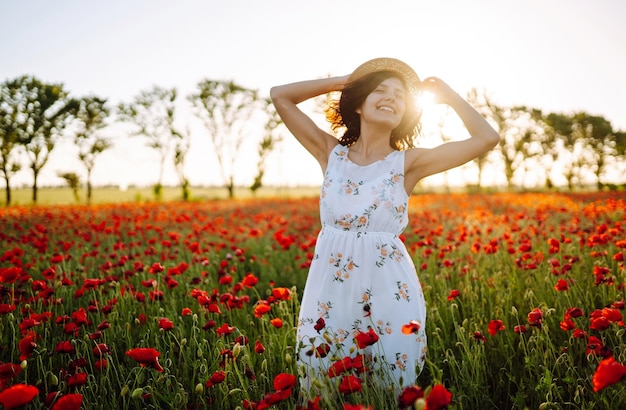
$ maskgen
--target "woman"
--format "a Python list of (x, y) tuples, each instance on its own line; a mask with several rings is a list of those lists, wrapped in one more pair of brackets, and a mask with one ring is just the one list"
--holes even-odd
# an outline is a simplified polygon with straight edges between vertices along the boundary
[[(297, 346), (301, 389), (306, 397), (317, 393), (310, 390), (326, 376), (334, 377), (349, 369), (381, 386), (398, 389), (414, 384), (423, 366), (426, 349), (425, 323), (426, 313), (424, 298), (412, 259), (399, 236), (407, 225), (408, 198), (418, 181), (425, 177), (463, 164), (485, 153), (498, 143), (499, 135), (477, 111), (440, 79), (431, 77), (421, 81), (411, 67), (397, 59), (379, 58), (364, 63), (348, 76), (306, 81), (272, 87), (271, 97), (279, 115), (292, 134), (319, 161), (324, 177), (320, 199), (321, 228), (303, 295), (297, 331)], [(470, 139), (446, 143), (430, 149), (414, 147), (414, 139), (419, 131), (421, 112), (413, 97), (422, 90), (433, 94), (436, 101), (451, 106), (469, 131)], [(346, 129), (339, 139), (317, 127), (297, 106), (306, 99), (341, 90), (341, 99), (328, 107), (327, 116), (334, 130)]]

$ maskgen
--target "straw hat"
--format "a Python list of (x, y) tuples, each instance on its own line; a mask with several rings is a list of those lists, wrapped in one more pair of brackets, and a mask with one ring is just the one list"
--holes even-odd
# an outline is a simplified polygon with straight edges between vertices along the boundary
[(404, 80), (410, 92), (414, 94), (418, 92), (420, 80), (415, 71), (408, 65), (400, 60), (393, 58), (375, 58), (364, 63), (357, 67), (349, 77), (347, 82), (351, 82), (373, 72), (388, 71), (398, 73)]

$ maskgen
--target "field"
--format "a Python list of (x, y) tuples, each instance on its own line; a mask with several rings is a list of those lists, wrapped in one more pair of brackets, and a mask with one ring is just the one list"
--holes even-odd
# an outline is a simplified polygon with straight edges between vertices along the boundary
[(450, 409), (626, 409), (626, 343), (624, 317), (626, 230), (626, 193), (572, 194), (424, 194), (411, 197), (409, 226), (402, 236), (416, 263), (429, 308), (426, 327), (429, 343), (427, 364), (413, 388), (399, 396), (368, 385), (367, 374), (350, 371), (324, 379), (328, 389), (314, 401), (299, 404), (294, 346), (299, 299), (314, 250), (319, 221), (316, 198), (272, 198), (178, 202), (129, 202), (112, 204), (17, 206), (0, 208), (0, 404), (6, 408), (107, 409), (176, 408), (259, 409), (270, 408), (348, 409), (441, 408), (451, 393)]

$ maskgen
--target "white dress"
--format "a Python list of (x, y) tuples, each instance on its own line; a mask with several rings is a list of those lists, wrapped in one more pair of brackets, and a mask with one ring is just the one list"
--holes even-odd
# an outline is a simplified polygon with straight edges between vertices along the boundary
[[(413, 385), (423, 366), (427, 344), (425, 332), (426, 307), (423, 294), (412, 259), (399, 236), (408, 224), (408, 196), (404, 187), (404, 151), (394, 151), (384, 159), (365, 166), (356, 165), (348, 157), (348, 148), (338, 144), (330, 155), (320, 196), (320, 213), (322, 225), (303, 295), (297, 330), (297, 346), (300, 374), (300, 384), (304, 394), (311, 389), (313, 379), (327, 374), (329, 368), (338, 358), (363, 356), (370, 371), (357, 376), (373, 375), (371, 380), (396, 388)], [(369, 346), (359, 348), (355, 338), (361, 332), (379, 339)]]

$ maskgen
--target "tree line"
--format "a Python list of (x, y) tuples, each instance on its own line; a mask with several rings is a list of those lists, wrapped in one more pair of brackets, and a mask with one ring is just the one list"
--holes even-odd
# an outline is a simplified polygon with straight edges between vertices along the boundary
[[(129, 102), (112, 107), (105, 98), (94, 95), (73, 97), (62, 84), (44, 82), (33, 76), (22, 76), (4, 81), (0, 86), (0, 173), (5, 183), (6, 205), (11, 204), (11, 178), (25, 165), (32, 173), (32, 202), (37, 203), (38, 178), (42, 169), (47, 163), (54, 148), (62, 139), (71, 140), (78, 148), (78, 158), (86, 175), (87, 203), (92, 199), (92, 173), (97, 157), (114, 144), (102, 135), (102, 130), (115, 122), (130, 124), (129, 136), (143, 136), (147, 146), (159, 154), (159, 176), (153, 188), (156, 199), (161, 197), (164, 169), (168, 161), (172, 161), (182, 192), (182, 199), (189, 199), (189, 182), (184, 171), (186, 157), (190, 147), (190, 131), (176, 127), (178, 93), (176, 88), (165, 88), (157, 86), (141, 91)], [(254, 191), (261, 187), (265, 169), (265, 160), (281, 139), (279, 127), (281, 123), (268, 97), (262, 97), (258, 91), (240, 86), (232, 81), (218, 81), (206, 79), (198, 82), (196, 91), (186, 97), (195, 115), (202, 120), (214, 149), (221, 174), (230, 197), (234, 195), (235, 163), (245, 141), (258, 141), (257, 174), (250, 188)], [(81, 181), (77, 173), (58, 174), (75, 190)], [(17, 159), (20, 152), (26, 154), (27, 163), (23, 164)], [(248, 124), (262, 124), (253, 129)]]
[[(189, 182), (184, 171), (186, 157), (190, 147), (190, 131), (176, 126), (178, 93), (176, 88), (153, 87), (139, 92), (131, 101), (111, 106), (105, 98), (93, 94), (75, 98), (61, 83), (46, 83), (33, 76), (25, 75), (0, 83), (0, 172), (5, 184), (6, 205), (11, 204), (11, 178), (25, 166), (32, 172), (32, 202), (37, 203), (38, 178), (56, 144), (63, 139), (70, 139), (78, 149), (78, 159), (82, 165), (87, 189), (87, 202), (91, 202), (92, 192), (91, 176), (98, 156), (114, 145), (101, 131), (114, 123), (127, 123), (130, 127), (129, 135), (143, 137), (148, 147), (156, 151), (159, 158), (159, 176), (153, 188), (157, 199), (161, 195), (164, 167), (168, 161), (172, 161), (184, 199), (189, 199)], [(614, 129), (610, 122), (602, 116), (585, 113), (545, 113), (539, 109), (522, 106), (504, 107), (496, 104), (483, 92), (471, 90), (467, 99), (492, 122), (502, 137), (498, 149), (474, 161), (479, 173), (478, 186), (486, 164), (493, 163), (502, 168), (509, 188), (514, 188), (514, 176), (522, 171), (530, 158), (542, 165), (544, 186), (550, 189), (554, 187), (553, 172), (558, 165), (570, 191), (585, 183), (585, 175), (594, 175), (598, 190), (606, 186), (603, 179), (610, 170), (618, 170), (626, 153), (626, 133)], [(253, 192), (261, 187), (267, 158), (281, 140), (281, 122), (268, 98), (261, 95), (257, 90), (244, 87), (233, 82), (203, 79), (186, 99), (204, 126), (211, 142), (224, 185), (230, 197), (234, 197), (236, 162), (245, 142), (254, 141), (258, 146), (257, 173), (249, 187)], [(76, 190), (80, 183), (78, 173), (59, 174)], [(21, 163), (18, 158), (19, 153), (26, 153), (27, 164)], [(446, 138), (440, 126), (441, 139)]]

